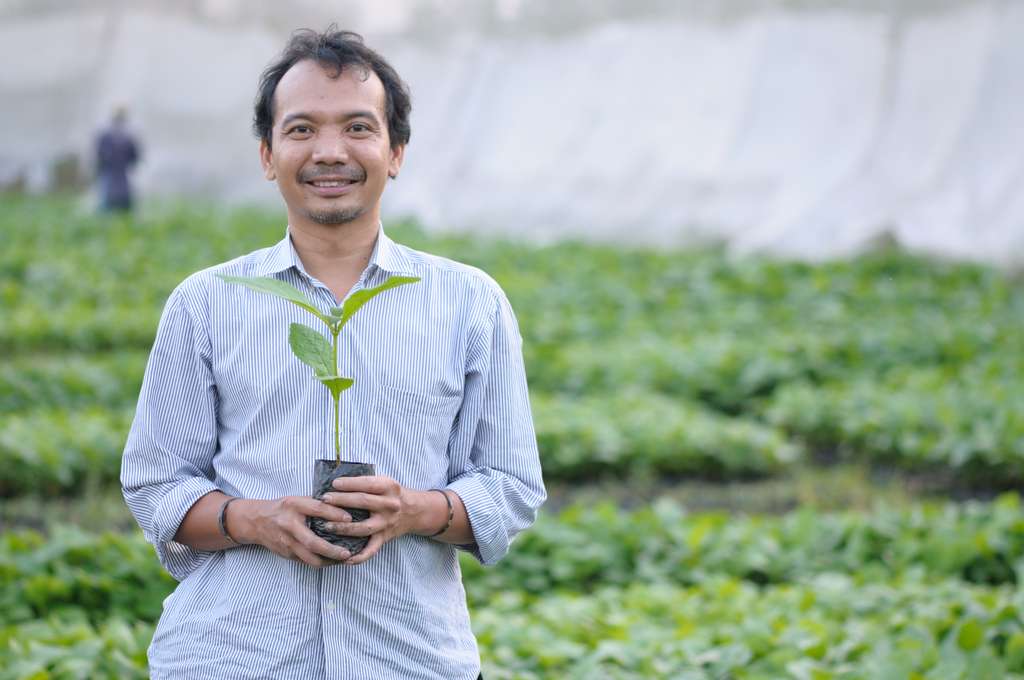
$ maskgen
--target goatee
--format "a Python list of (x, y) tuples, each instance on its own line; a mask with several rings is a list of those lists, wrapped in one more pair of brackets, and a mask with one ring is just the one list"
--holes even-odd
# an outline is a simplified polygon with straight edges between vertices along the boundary
[(324, 225), (337, 225), (346, 224), (359, 218), (364, 212), (363, 208), (358, 207), (344, 209), (317, 211), (309, 211), (307, 214), (310, 219), (319, 224)]

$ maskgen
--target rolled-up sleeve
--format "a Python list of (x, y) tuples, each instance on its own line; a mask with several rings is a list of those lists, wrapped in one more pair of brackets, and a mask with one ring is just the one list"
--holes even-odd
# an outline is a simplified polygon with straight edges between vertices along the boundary
[[(503, 292), (493, 284), (484, 322), (478, 325), (468, 345), (463, 401), (457, 426), (450, 443), (453, 460), (468, 460), (468, 464), (451, 479), (448, 488), (457, 493), (465, 505), (475, 542), (459, 547), (468, 551), (484, 565), (494, 565), (507, 553), (514, 537), (534, 522), (538, 509), (546, 498), (531, 411), (522, 351), (522, 342), (515, 316)], [(469, 455), (459, 455), (460, 446)]]
[(195, 312), (195, 297), (189, 295), (183, 284), (170, 295), (161, 318), (153, 348), (147, 365), (135, 416), (122, 457), (121, 482), (125, 499), (148, 541), (154, 545), (161, 563), (177, 580), (182, 580), (212, 554), (177, 543), (174, 538), (184, 517), (198, 499), (216, 489), (212, 460), (217, 448), (217, 393), (212, 374), (209, 336)]

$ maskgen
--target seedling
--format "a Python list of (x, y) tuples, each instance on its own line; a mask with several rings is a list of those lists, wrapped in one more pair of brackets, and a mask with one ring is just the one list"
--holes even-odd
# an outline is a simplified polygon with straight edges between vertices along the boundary
[(419, 281), (419, 277), (392, 277), (379, 286), (354, 292), (346, 299), (341, 307), (331, 307), (328, 314), (321, 313), (304, 294), (289, 283), (269, 277), (246, 277), (218, 275), (225, 282), (242, 285), (257, 291), (274, 295), (284, 299), (309, 312), (326, 325), (332, 336), (330, 343), (322, 333), (307, 325), (293, 322), (289, 327), (289, 344), (295, 356), (313, 369), (315, 378), (328, 389), (333, 399), (335, 459), (336, 465), (341, 465), (341, 454), (339, 412), (340, 394), (354, 385), (354, 379), (341, 376), (338, 369), (338, 337), (345, 324), (370, 300), (384, 291), (402, 285)]

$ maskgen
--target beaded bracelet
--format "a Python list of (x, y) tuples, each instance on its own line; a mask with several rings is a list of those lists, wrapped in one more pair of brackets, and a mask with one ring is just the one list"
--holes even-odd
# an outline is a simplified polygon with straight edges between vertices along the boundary
[(431, 491), (436, 491), (442, 494), (447, 504), (448, 514), (447, 522), (444, 527), (435, 533), (428, 536), (428, 538), (433, 538), (442, 534), (449, 530), (453, 522), (454, 514), (454, 509), (450, 498), (447, 493), (439, 489), (431, 489)]
[(239, 500), (238, 496), (229, 498), (221, 505), (218, 517), (218, 524), (220, 532), (224, 538), (230, 542), (232, 546), (237, 546), (241, 545), (231, 537), (226, 528), (225, 520), (227, 507), (234, 501)]

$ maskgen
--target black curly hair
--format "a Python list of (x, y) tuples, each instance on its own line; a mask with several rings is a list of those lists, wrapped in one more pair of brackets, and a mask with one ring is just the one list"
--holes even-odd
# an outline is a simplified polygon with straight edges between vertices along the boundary
[(322, 33), (307, 29), (295, 31), (280, 56), (262, 73), (255, 102), (253, 126), (254, 133), (271, 147), (274, 112), (274, 95), (278, 84), (286, 72), (299, 61), (310, 59), (333, 71), (333, 77), (338, 77), (345, 68), (355, 66), (364, 70), (367, 78), (371, 71), (376, 74), (384, 86), (387, 123), (391, 147), (396, 148), (409, 142), (411, 131), (409, 120), (411, 101), (408, 87), (389, 63), (379, 54), (365, 45), (362, 36), (350, 31), (341, 31), (332, 25)]

